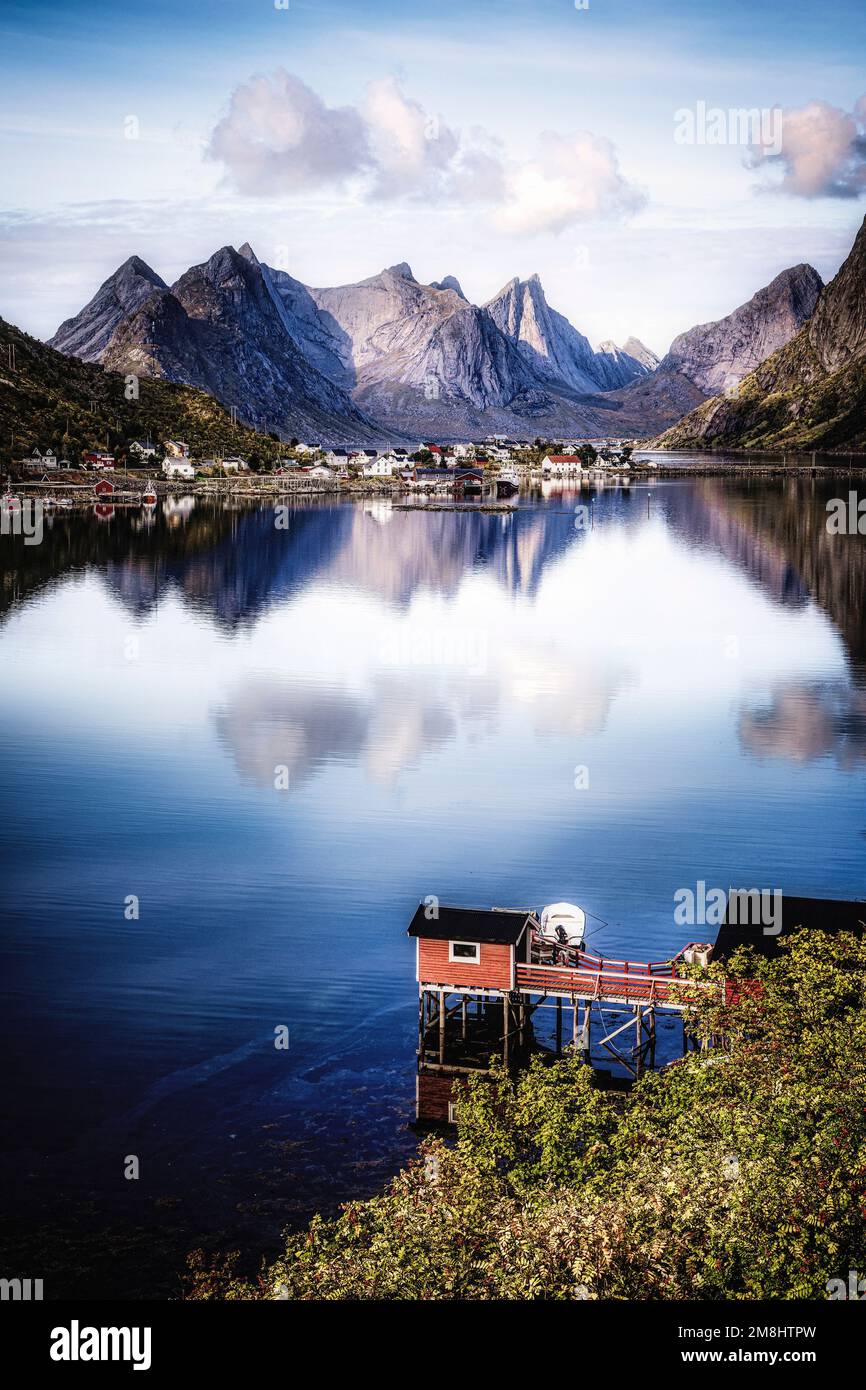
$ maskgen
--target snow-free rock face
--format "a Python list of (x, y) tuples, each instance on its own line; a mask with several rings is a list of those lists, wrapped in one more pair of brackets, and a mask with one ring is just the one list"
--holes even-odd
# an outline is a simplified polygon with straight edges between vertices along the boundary
[(92, 362), (100, 361), (116, 328), (128, 316), (135, 313), (156, 289), (166, 290), (165, 282), (140, 257), (132, 256), (102, 284), (92, 299), (78, 314), (62, 323), (48, 345), (59, 351)]
[(593, 372), (606, 390), (614, 390), (644, 377), (652, 370), (611, 341), (601, 342), (594, 356)]
[(658, 367), (660, 360), (659, 356), (635, 337), (630, 336), (622, 346), (621, 351), (641, 364), (648, 372), (654, 370)]
[(716, 396), (683, 418), (656, 442), (663, 448), (752, 448), (801, 450), (866, 448), (866, 223), (864, 219), (851, 252), (834, 279), (822, 291), (812, 316), (794, 337), (765, 360), (732, 391)]
[(359, 283), (331, 288), (308, 288), (307, 292), (318, 310), (320, 324), (331, 333), (335, 350), (357, 381), (366, 371), (368, 379), (389, 380), (395, 384), (405, 382), (410, 375), (415, 379), (431, 338), (450, 317), (466, 308), (466, 301), (454, 291), (420, 284), (412, 277), (410, 268), (404, 263), (387, 269)]
[(596, 353), (587, 339), (575, 329), (567, 319), (548, 305), (538, 274), (525, 281), (513, 278), (485, 307), (502, 332), (512, 339), (527, 362), (542, 377), (565, 384), (579, 392), (589, 393), (616, 389), (641, 376), (650, 369), (612, 344), (603, 344)]
[(592, 370), (594, 355), (590, 342), (562, 316), (555, 313), (548, 305), (538, 276), (534, 275), (524, 282), (514, 277), (485, 307), (488, 313), (503, 333), (516, 344), (520, 353), (532, 369), (544, 378), (563, 382), (577, 391), (591, 393), (599, 390), (601, 383)]
[(769, 356), (792, 339), (813, 313), (823, 286), (821, 278), (810, 265), (801, 264), (784, 271), (749, 300), (723, 319), (694, 327), (674, 340), (661, 365), (679, 371), (708, 396), (732, 388)]
[(864, 219), (849, 255), (837, 274), (823, 292), (810, 322), (808, 333), (810, 345), (825, 371), (835, 372), (850, 362), (859, 360), (866, 356), (866, 219)]
[(563, 431), (577, 430), (585, 423), (575, 410), (573, 394), (560, 382), (568, 397), (564, 402), (533, 369), (485, 310), (468, 303), (452, 276), (438, 286), (418, 283), (406, 263), (399, 263), (358, 284), (327, 288), (305, 287), (282, 272), (267, 271), (290, 320), (289, 332), (306, 356), (347, 388), (367, 415), (382, 423), (390, 432), (408, 437), (458, 437), (494, 429), (526, 431), (528, 424)]
[(257, 260), (225, 246), (205, 263), (190, 269), (169, 289), (157, 289), (116, 328), (100, 359), (107, 368), (154, 375), (204, 388), (226, 406), (236, 406), (239, 419), (258, 428), (286, 432), (302, 429), (310, 439), (361, 440), (372, 438), (374, 430), (343, 389), (304, 358), (287, 331), (283, 314)]
[(457, 278), (448, 274), (440, 282), (431, 282), (431, 288), (443, 290), (448, 289), (453, 291), (462, 298), (465, 299), (466, 297)]
[(812, 310), (821, 281), (808, 265), (789, 270), (726, 319), (681, 334), (662, 363), (638, 341), (602, 344), (598, 350), (547, 302), (539, 277), (512, 280), (483, 307), (469, 303), (454, 275), (429, 285), (417, 282), (407, 261), (398, 263), (357, 284), (317, 289), (259, 261), (247, 242), (237, 252), (228, 246), (181, 277), (171, 289), (142, 261), (133, 256), (100, 289), (81, 314), (62, 325), (52, 343), (62, 351), (121, 370), (162, 376), (207, 390), (249, 424), (322, 442), (370, 442), (465, 438), (493, 432), (559, 438), (589, 434), (637, 436), (662, 431), (714, 389), (721, 389), (791, 336)]

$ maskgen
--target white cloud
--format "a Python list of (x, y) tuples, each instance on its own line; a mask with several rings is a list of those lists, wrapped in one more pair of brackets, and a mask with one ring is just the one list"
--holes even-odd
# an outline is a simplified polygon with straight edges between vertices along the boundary
[(524, 162), (508, 161), (499, 143), (479, 126), (461, 133), (404, 93), (396, 78), (389, 76), (370, 83), (362, 107), (330, 108), (298, 78), (281, 69), (268, 77), (256, 76), (234, 90), (227, 113), (214, 129), (206, 154), (224, 165), (233, 185), (245, 195), (274, 196), (314, 187), (341, 186), (353, 178), (359, 193), (369, 201), (410, 202), (424, 197), (451, 206), (483, 202), (498, 210), (501, 228), (521, 232), (559, 231), (578, 222), (621, 217), (641, 208), (646, 198), (620, 173), (615, 149), (609, 140), (586, 132), (565, 136), (547, 131), (540, 137), (536, 157)]
[(751, 168), (782, 169), (781, 179), (766, 186), (790, 195), (811, 199), (824, 197), (855, 198), (866, 189), (866, 96), (859, 98), (852, 114), (821, 100), (813, 100), (803, 107), (783, 110), (781, 127), (781, 150), (775, 151), (766, 144), (757, 144), (751, 148), (747, 162)]
[(343, 182), (369, 167), (368, 129), (358, 111), (352, 107), (330, 108), (300, 79), (282, 68), (269, 75), (258, 75), (233, 90), (227, 113), (213, 130), (207, 150), (208, 157), (222, 163), (239, 192), (255, 195), (279, 195)]
[(419, 103), (405, 96), (395, 78), (387, 77), (370, 84), (363, 112), (367, 124), (376, 166), (375, 181), (371, 190), (374, 197), (397, 197), (422, 190), (439, 176), (447, 173), (459, 152), (459, 137), (437, 116), (428, 114)]
[(640, 209), (646, 201), (644, 193), (627, 181), (620, 172), (615, 149), (609, 140), (586, 132), (568, 136), (545, 131), (539, 138), (537, 157), (510, 169), (506, 177), (506, 195), (500, 214), (501, 225), (513, 232), (559, 232), (579, 222), (626, 216)]

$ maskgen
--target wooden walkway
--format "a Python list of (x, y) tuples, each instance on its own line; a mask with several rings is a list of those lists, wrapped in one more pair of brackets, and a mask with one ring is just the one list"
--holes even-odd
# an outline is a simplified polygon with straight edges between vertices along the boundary
[(673, 959), (662, 962), (641, 962), (600, 958), (583, 952), (578, 966), (516, 963), (516, 989), (523, 993), (543, 994), (572, 1000), (627, 1005), (652, 1005), (681, 1011), (693, 1000), (695, 990), (723, 990), (721, 985), (677, 978), (677, 963), (690, 947), (685, 947)]

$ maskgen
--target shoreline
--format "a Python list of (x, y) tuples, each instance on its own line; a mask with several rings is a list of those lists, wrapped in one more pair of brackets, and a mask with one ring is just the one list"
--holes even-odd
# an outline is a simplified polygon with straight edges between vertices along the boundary
[[(608, 483), (626, 487), (636, 480), (720, 477), (757, 478), (817, 477), (821, 478), (866, 477), (866, 455), (856, 462), (767, 461), (737, 464), (718, 462), (644, 465), (638, 460), (628, 469), (587, 469), (565, 477), (547, 478), (538, 472), (528, 470), (521, 476), (521, 488), (513, 500), (492, 498), (457, 499), (452, 488), (430, 491), (420, 487), (402, 484), (305, 480), (289, 486), (284, 478), (264, 475), (235, 480), (175, 480), (144, 478), (134, 480), (125, 474), (101, 474), (92, 482), (81, 474), (65, 475), (47, 480), (7, 479), (7, 495), (67, 497), (75, 504), (116, 506), (156, 506), (142, 501), (145, 490), (155, 492), (158, 499), (181, 496), (241, 501), (268, 498), (287, 500), (312, 497), (394, 500), (395, 504), (414, 509), (479, 506), (510, 510), (526, 487), (539, 486), (548, 481), (569, 490)], [(97, 495), (95, 488), (99, 481), (112, 482), (115, 492)]]

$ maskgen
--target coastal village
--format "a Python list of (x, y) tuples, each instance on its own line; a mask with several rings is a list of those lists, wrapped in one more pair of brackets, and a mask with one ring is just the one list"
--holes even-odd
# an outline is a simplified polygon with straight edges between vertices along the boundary
[(104, 499), (142, 494), (145, 501), (181, 483), (194, 491), (391, 493), (403, 491), (477, 499), (486, 491), (506, 500), (532, 479), (542, 482), (630, 472), (632, 468), (653, 469), (657, 466), (651, 458), (633, 459), (633, 442), (621, 440), (515, 440), (496, 434), (483, 440), (454, 443), (420, 442), (414, 447), (384, 446), (380, 448), (309, 444), (294, 439), (270, 461), (233, 455), (222, 457), (197, 457), (185, 440), (135, 440), (118, 452), (84, 450), (76, 462), (40, 447), (12, 463), (7, 488), (24, 488), (47, 498), (60, 488), (71, 495), (63, 501), (96, 497)]

